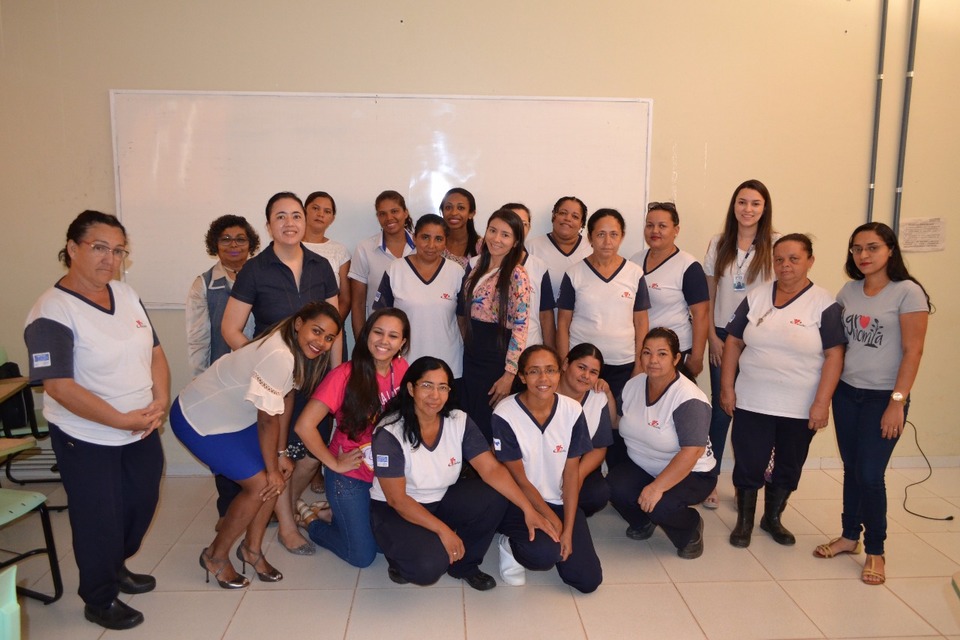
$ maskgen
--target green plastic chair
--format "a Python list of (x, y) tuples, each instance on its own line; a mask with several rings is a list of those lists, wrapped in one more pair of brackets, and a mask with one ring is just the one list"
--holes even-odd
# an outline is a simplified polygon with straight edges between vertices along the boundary
[(46, 506), (46, 497), (43, 493), (0, 488), (0, 527), (34, 511), (39, 512), (44, 536), (45, 546), (22, 553), (0, 563), (0, 571), (26, 558), (45, 553), (48, 557), (54, 588), (54, 595), (48, 595), (23, 587), (16, 586), (16, 593), (39, 600), (45, 604), (50, 604), (58, 600), (63, 595), (63, 584), (48, 510)]
[(20, 640), (20, 607), (16, 597), (16, 566), (12, 566), (0, 571), (0, 638), (11, 640)]

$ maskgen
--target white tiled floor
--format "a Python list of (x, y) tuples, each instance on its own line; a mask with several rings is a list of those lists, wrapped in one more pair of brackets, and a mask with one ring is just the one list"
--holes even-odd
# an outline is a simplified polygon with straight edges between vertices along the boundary
[[(726, 540), (735, 518), (729, 473), (721, 476), (722, 507), (716, 512), (704, 511), (706, 551), (698, 561), (682, 561), (659, 530), (649, 542), (633, 542), (624, 536), (625, 524), (610, 507), (588, 521), (604, 567), (604, 583), (594, 595), (574, 593), (551, 572), (528, 574), (527, 587), (500, 587), (481, 594), (448, 577), (431, 587), (398, 586), (388, 581), (382, 556), (368, 570), (355, 570), (324, 551), (306, 559), (289, 555), (274, 542), (275, 531), (268, 531), (267, 555), (286, 577), (279, 585), (254, 582), (248, 590), (233, 593), (205, 583), (196, 558), (211, 538), (216, 517), (213, 482), (207, 478), (166, 478), (158, 515), (140, 553), (129, 564), (134, 570), (154, 573), (159, 582), (156, 592), (126, 598), (146, 615), (146, 623), (128, 632), (108, 632), (83, 620), (66, 513), (52, 515), (67, 594), (50, 607), (22, 598), (23, 637), (30, 640), (108, 638), (258, 639), (274, 637), (429, 639), (590, 638), (871, 638), (944, 637), (960, 640), (960, 601), (949, 578), (960, 569), (960, 520), (940, 522), (921, 519), (903, 510), (903, 487), (925, 476), (925, 470), (903, 469), (888, 471), (890, 514), (886, 586), (870, 587), (858, 582), (863, 555), (821, 560), (811, 557), (812, 547), (839, 533), (840, 471), (807, 470), (783, 518), (798, 537), (796, 547), (780, 547), (758, 528), (749, 550), (734, 549)], [(956, 515), (960, 510), (960, 468), (938, 468), (929, 482), (910, 490), (909, 509), (930, 515)], [(34, 515), (0, 530), (1, 549), (25, 549), (40, 536), (39, 520)], [(19, 583), (49, 589), (50, 579), (44, 557), (30, 559), (18, 566)], [(56, 485), (33, 485), (49, 493), (51, 504), (64, 503), (63, 489)], [(496, 575), (496, 549), (488, 554), (482, 568)]]

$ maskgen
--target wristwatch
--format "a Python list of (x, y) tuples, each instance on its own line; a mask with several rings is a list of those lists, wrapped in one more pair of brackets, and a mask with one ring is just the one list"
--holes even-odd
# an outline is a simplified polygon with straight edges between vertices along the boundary
[(892, 401), (901, 403), (905, 403), (905, 396), (901, 393), (895, 390), (890, 396)]

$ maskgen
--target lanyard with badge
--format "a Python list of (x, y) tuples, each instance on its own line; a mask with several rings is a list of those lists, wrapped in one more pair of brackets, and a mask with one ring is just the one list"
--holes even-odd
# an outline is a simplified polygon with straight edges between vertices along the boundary
[(753, 242), (746, 252), (742, 261), (735, 261), (736, 263), (737, 270), (733, 278), (733, 290), (736, 292), (741, 292), (746, 291), (746, 284), (745, 277), (742, 271), (749, 259), (753, 248)]

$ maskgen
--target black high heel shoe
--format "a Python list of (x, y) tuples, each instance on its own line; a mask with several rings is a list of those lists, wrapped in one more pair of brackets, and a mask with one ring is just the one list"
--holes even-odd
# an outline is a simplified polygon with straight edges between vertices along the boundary
[(215, 579), (220, 587), (226, 589), (238, 589), (247, 587), (250, 583), (248, 579), (242, 575), (237, 575), (234, 579), (227, 581), (222, 580), (218, 577), (228, 564), (228, 560), (224, 559), (219, 561), (214, 560), (208, 553), (208, 549), (204, 547), (199, 559), (199, 563), (206, 573), (206, 582), (209, 583), (210, 568), (207, 563), (215, 566), (219, 565), (219, 567), (214, 573)]
[[(236, 549), (236, 555), (242, 564), (242, 571), (245, 575), (245, 565), (249, 563), (256, 573), (261, 582), (278, 582), (284, 578), (281, 572), (267, 563), (268, 570), (264, 572), (257, 571), (256, 564), (262, 560), (265, 561), (263, 551), (254, 555), (243, 539)], [(243, 551), (255, 556), (254, 560), (248, 562), (243, 555)]]

